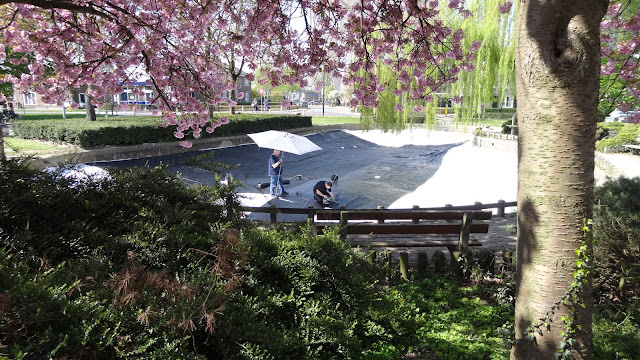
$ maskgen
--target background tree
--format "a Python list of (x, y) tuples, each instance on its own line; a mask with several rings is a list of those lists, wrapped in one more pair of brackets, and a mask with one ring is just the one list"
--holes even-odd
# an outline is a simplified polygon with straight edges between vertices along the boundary
[(601, 24), (602, 62), (600, 84), (600, 100), (598, 110), (600, 118), (603, 118), (618, 107), (624, 111), (638, 108), (640, 95), (640, 4), (639, 0), (622, 0), (613, 1)]
[[(18, 78), (24, 73), (28, 73), (28, 66), (29, 58), (26, 54), (13, 52), (10, 48), (5, 47), (1, 42), (0, 44), (0, 94), (4, 94), (8, 99), (15, 98), (16, 94), (14, 94), (13, 81)], [(2, 37), (0, 37), (0, 41), (2, 41)]]
[(467, 49), (477, 42), (481, 43), (475, 54), (473, 70), (461, 73), (458, 81), (452, 84), (450, 94), (460, 96), (459, 108), (455, 113), (456, 120), (469, 120), (483, 110), (483, 105), (495, 102), (501, 103), (509, 90), (515, 96), (514, 41), (513, 30), (516, 7), (509, 4), (503, 5), (503, 0), (470, 0), (466, 4), (475, 16), (464, 19), (451, 18), (458, 21), (456, 27), (464, 30), (466, 35), (464, 41)]
[[(453, 31), (437, 17), (437, 2), (419, 3), (413, 1), (352, 3), (336, 1), (260, 1), (226, 0), (219, 2), (135, 2), (117, 0), (103, 3), (83, 0), (36, 3), (26, 0), (0, 0), (0, 28), (7, 43), (17, 51), (34, 54), (35, 60), (30, 66), (30, 74), (21, 78), (20, 85), (43, 94), (43, 100), (50, 103), (63, 102), (65, 92), (81, 85), (96, 85), (90, 93), (98, 107), (106, 94), (120, 93), (122, 87), (135, 88), (136, 72), (145, 71), (157, 95), (153, 102), (158, 104), (168, 125), (176, 126), (176, 137), (181, 138), (188, 134), (198, 139), (202, 130), (212, 131), (222, 123), (209, 118), (206, 106), (224, 103), (234, 106), (236, 101), (225, 96), (236, 86), (211, 60), (225, 51), (205, 35), (213, 27), (226, 34), (237, 34), (236, 24), (246, 25), (246, 32), (233, 39), (234, 59), (244, 59), (250, 71), (258, 68), (260, 58), (269, 60), (268, 76), (273, 87), (282, 84), (303, 84), (305, 77), (321, 71), (362, 85), (354, 93), (354, 103), (361, 102), (366, 106), (377, 106), (377, 95), (386, 85), (372, 70), (377, 61), (381, 61), (398, 73), (399, 90), (417, 99), (456, 79), (456, 74), (471, 62), (470, 54), (463, 51), (460, 42), (464, 35), (463, 31)], [(471, 16), (461, 1), (452, 0), (448, 6), (464, 16)], [(55, 71), (55, 76), (46, 75), (43, 68), (49, 64)], [(291, 26), (293, 17), (299, 18), (300, 27)], [(243, 11), (237, 11), (241, 3)]]
[[(248, 21), (245, 15), (251, 3), (250, 1), (239, 1), (233, 4), (234, 8), (231, 13), (233, 17), (229, 21), (229, 26), (221, 26), (228, 23), (213, 23), (207, 30), (207, 36), (208, 40), (205, 45), (218, 51), (212, 51), (208, 60), (218, 68), (220, 72), (228, 74), (229, 80), (233, 85), (230, 91), (230, 98), (235, 101), (237, 97), (236, 90), (238, 80), (243, 73), (245, 65), (245, 57), (241, 48), (244, 44), (239, 40), (249, 31), (248, 27)], [(209, 115), (213, 117), (213, 106), (209, 105)], [(235, 106), (231, 106), (231, 114), (235, 114)], [(253, 80), (253, 75), (248, 73), (248, 79)]]

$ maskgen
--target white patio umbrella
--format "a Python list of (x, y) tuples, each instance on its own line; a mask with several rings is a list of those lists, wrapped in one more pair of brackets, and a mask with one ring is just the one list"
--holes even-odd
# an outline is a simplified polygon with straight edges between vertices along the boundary
[(300, 155), (314, 151), (321, 150), (323, 149), (305, 137), (282, 131), (269, 130), (263, 132), (246, 134), (260, 147), (272, 149), (276, 149), (281, 151)]
[[(312, 142), (305, 137), (281, 131), (270, 130), (262, 132), (247, 134), (259, 147), (279, 150), (283, 152), (287, 152), (299, 155), (323, 149)], [(278, 191), (278, 188), (276, 188), (276, 195)], [(281, 166), (279, 171), (282, 171)]]

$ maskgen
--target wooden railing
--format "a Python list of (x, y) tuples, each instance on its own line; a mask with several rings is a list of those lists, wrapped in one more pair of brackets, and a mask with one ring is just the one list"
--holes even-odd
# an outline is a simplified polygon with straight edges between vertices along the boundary
[[(274, 224), (277, 223), (277, 214), (306, 215), (308, 219), (313, 220), (317, 212), (320, 211), (326, 212), (328, 210), (322, 209), (317, 209), (311, 206), (304, 208), (293, 208), (277, 207), (273, 205), (269, 207), (240, 207), (241, 211), (245, 212), (262, 213), (266, 213), (270, 214), (270, 223)], [(497, 203), (484, 204), (480, 202), (475, 202), (474, 205), (454, 206), (448, 204), (443, 207), (420, 208), (419, 206), (415, 205), (410, 209), (387, 209), (387, 211), (397, 211), (399, 212), (418, 209), (421, 210), (472, 210), (497, 209), (497, 216), (505, 217), (505, 208), (518, 206), (516, 201), (508, 202), (499, 199)], [(337, 209), (334, 211), (339, 212), (345, 209)], [(378, 207), (378, 209), (385, 209), (382, 207)]]

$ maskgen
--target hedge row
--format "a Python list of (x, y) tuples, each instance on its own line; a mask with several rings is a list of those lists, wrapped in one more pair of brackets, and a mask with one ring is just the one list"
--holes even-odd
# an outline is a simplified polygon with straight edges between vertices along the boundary
[(627, 152), (629, 150), (621, 145), (631, 144), (635, 145), (639, 144), (636, 140), (640, 132), (640, 124), (627, 124), (616, 122), (608, 123), (604, 122), (602, 123), (598, 123), (596, 150), (601, 151), (605, 151), (605, 147), (607, 152)]
[[(78, 145), (84, 148), (91, 148), (109, 145), (118, 146), (152, 143), (169, 142), (177, 140), (173, 134), (175, 130), (175, 126), (161, 127), (161, 119), (155, 116), (133, 117), (115, 117), (103, 118), (90, 122), (82, 118), (62, 119), (52, 119), (32, 118), (26, 116), (21, 120), (13, 122), (12, 128), (16, 135), (23, 138), (42, 140)], [(202, 138), (237, 135), (268, 130), (279, 130), (312, 126), (312, 118), (308, 116), (286, 115), (263, 115), (238, 114), (229, 116), (230, 123), (217, 128), (212, 134), (202, 131)]]
[(479, 117), (482, 119), (493, 119), (510, 120), (516, 113), (517, 109), (513, 108), (486, 108), (483, 112)]

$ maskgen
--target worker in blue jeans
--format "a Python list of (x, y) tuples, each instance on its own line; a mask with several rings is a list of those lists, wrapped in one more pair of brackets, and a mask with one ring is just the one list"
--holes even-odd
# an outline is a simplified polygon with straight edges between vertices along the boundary
[(280, 157), (281, 151), (276, 149), (270, 157), (269, 160), (268, 174), (270, 177), (270, 195), (275, 196), (276, 194), (276, 187), (278, 187), (280, 195), (288, 195), (283, 186), (282, 173), (282, 158)]

